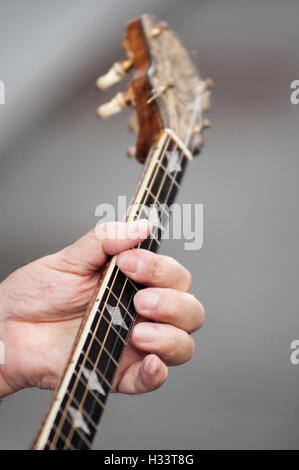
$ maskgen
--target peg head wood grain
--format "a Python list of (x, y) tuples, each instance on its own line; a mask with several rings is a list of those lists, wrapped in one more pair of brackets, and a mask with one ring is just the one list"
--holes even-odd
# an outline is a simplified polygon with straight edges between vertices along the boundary
[[(114, 66), (109, 72), (97, 81), (102, 88), (112, 85), (118, 81), (133, 67), (134, 73), (128, 89), (137, 112), (138, 126), (134, 125), (134, 130), (138, 128), (138, 135), (136, 147), (136, 157), (140, 162), (144, 162), (152, 146), (158, 139), (163, 129), (171, 129), (192, 152), (193, 147), (198, 146), (199, 137), (194, 135), (193, 129), (196, 125), (202, 132), (205, 128), (203, 114), (209, 107), (210, 90), (212, 83), (211, 79), (202, 80), (188, 53), (166, 22), (160, 22), (150, 15), (144, 15), (128, 23), (123, 45), (128, 58)], [(103, 118), (114, 113), (114, 107), (111, 113), (111, 105), (108, 111), (100, 114)], [(118, 106), (117, 112), (122, 106)]]

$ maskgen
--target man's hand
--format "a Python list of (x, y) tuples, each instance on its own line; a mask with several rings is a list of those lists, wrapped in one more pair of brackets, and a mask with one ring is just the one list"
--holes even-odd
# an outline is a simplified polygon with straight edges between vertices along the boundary
[[(128, 223), (110, 223), (96, 228), (72, 245), (52, 255), (47, 256), (19, 269), (0, 284), (0, 320), (4, 320), (5, 365), (0, 366), (0, 397), (27, 387), (55, 388), (66, 364), (80, 323), (96, 287), (100, 270), (109, 255), (118, 254), (117, 262), (121, 271), (130, 278), (148, 287), (135, 294), (134, 303), (139, 316), (121, 362), (113, 387), (113, 391), (129, 394), (136, 394), (151, 391), (162, 385), (167, 377), (167, 365), (178, 365), (190, 359), (194, 351), (194, 342), (190, 334), (202, 326), (204, 319), (204, 308), (188, 291), (191, 283), (191, 274), (174, 259), (139, 249), (131, 249), (150, 234), (150, 225), (144, 221)], [(110, 229), (119, 236), (109, 238)], [(143, 237), (140, 237), (140, 224), (143, 225)]]

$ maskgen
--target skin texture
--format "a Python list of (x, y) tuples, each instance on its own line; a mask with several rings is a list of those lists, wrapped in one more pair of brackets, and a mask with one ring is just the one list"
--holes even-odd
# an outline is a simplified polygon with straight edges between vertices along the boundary
[(102, 225), (91, 231), (75, 243), (52, 255), (44, 257), (17, 270), (0, 284), (0, 318), (3, 322), (3, 334), (5, 345), (5, 364), (0, 366), (0, 398), (27, 387), (55, 388), (63, 371), (79, 326), (98, 281), (100, 270), (109, 255), (118, 255), (117, 262), (120, 269), (129, 277), (148, 287), (134, 295), (134, 303), (139, 316), (121, 362), (112, 391), (130, 394), (137, 394), (151, 391), (161, 386), (167, 378), (168, 365), (177, 365), (188, 361), (194, 354), (194, 342), (190, 334), (202, 326), (204, 319), (204, 308), (188, 291), (191, 283), (191, 274), (171, 257), (154, 254), (142, 249), (131, 249), (150, 234), (150, 224), (145, 221), (128, 223), (111, 223)]

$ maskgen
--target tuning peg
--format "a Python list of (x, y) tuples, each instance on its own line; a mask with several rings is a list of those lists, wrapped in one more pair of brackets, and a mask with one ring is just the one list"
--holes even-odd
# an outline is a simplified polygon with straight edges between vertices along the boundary
[(151, 35), (153, 38), (157, 37), (164, 31), (169, 29), (169, 25), (165, 22), (161, 22), (158, 26), (154, 27), (151, 33)]
[(202, 135), (199, 134), (195, 136), (192, 145), (192, 153), (195, 157), (197, 155), (201, 152), (201, 148), (203, 145), (203, 139)]
[(133, 60), (131, 59), (126, 59), (122, 61), (114, 63), (113, 65), (107, 73), (99, 77), (97, 81), (96, 82), (96, 86), (100, 89), (105, 89), (119, 82), (133, 66)]
[(201, 125), (196, 125), (193, 129), (192, 134), (195, 136), (201, 137), (201, 133), (202, 131), (211, 127), (211, 124), (209, 120), (204, 120)]
[(202, 125), (202, 129), (207, 129), (211, 128), (211, 124), (209, 120), (204, 120)]
[(131, 158), (136, 158), (136, 146), (130, 146), (127, 151), (127, 156)]
[(192, 154), (195, 156), (199, 154), (203, 145), (203, 137), (201, 133), (202, 127), (203, 126), (195, 126), (192, 133), (193, 134), (192, 147)]
[(139, 123), (137, 113), (138, 112), (134, 111), (131, 117), (129, 125), (129, 128), (131, 132), (138, 133), (139, 131)]
[(205, 92), (207, 93), (204, 93), (201, 100), (201, 104), (202, 108), (204, 111), (208, 109), (210, 106), (210, 92)]
[(111, 101), (100, 106), (97, 111), (98, 116), (102, 118), (106, 118), (121, 111), (123, 109), (132, 104), (133, 104), (133, 97), (132, 92), (129, 91), (125, 92), (120, 92), (115, 95), (115, 96)]
[(209, 78), (205, 80), (205, 86), (206, 84), (205, 88), (207, 89), (209, 89), (213, 88), (214, 84), (213, 80)]

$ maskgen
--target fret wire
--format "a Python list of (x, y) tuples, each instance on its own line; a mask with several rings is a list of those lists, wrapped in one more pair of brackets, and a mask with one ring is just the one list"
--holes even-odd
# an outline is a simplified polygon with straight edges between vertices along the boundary
[[(103, 343), (103, 345), (108, 335), (111, 328), (112, 328), (117, 335), (122, 341), (124, 343), (124, 347), (127, 344), (125, 340), (121, 337), (115, 328), (113, 327), (112, 322), (115, 314), (114, 313), (112, 319), (109, 324), (109, 328), (105, 336)], [(106, 380), (105, 374), (110, 364), (110, 358), (106, 366), (104, 374), (101, 371), (97, 370), (96, 373), (98, 373), (105, 382), (111, 389), (112, 385), (107, 379)], [(100, 359), (102, 348), (95, 364), (93, 364), (93, 363), (88, 356), (85, 358), (85, 362), (88, 361), (92, 366), (92, 370), (95, 370)], [(118, 269), (113, 280), (112, 286), (113, 285), (114, 285), (119, 269)], [(127, 278), (122, 289), (121, 294), (121, 296), (125, 288), (126, 282), (128, 280)], [(99, 321), (101, 321), (102, 317), (108, 323), (106, 319), (102, 314), (100, 317)], [(132, 284), (136, 292), (138, 290), (134, 284)], [(93, 334), (92, 339), (96, 338), (97, 339), (95, 335)], [(108, 299), (108, 295), (107, 298), (105, 302), (105, 307)], [(133, 295), (132, 294), (129, 303), (130, 304)], [(99, 326), (99, 322), (97, 322), (97, 327)], [(86, 393), (82, 396), (85, 398)], [(128, 330), (127, 337), (130, 332)], [(114, 347), (112, 352), (114, 351), (115, 347)], [(114, 310), (116, 307), (115, 305)], [(85, 352), (84, 355), (85, 357)]]
[[(117, 303), (114, 307), (114, 312), (118, 306), (120, 303), (120, 299), (126, 287), (127, 281), (130, 279), (126, 278), (120, 294), (118, 299), (112, 292), (111, 292), (116, 299), (117, 299)], [(107, 361), (106, 367), (104, 373), (101, 373), (101, 377), (102, 375), (105, 380), (105, 375), (110, 364), (110, 361)], [(133, 325), (128, 329), (128, 331), (126, 335), (125, 345), (127, 344), (127, 340), (130, 333)], [(131, 294), (131, 295), (128, 306), (131, 304), (132, 299), (135, 294), (135, 292)], [(101, 352), (100, 352), (97, 360), (95, 366), (96, 367), (99, 361), (101, 356)], [(119, 269), (117, 269), (114, 280), (113, 285), (115, 282), (115, 280), (119, 271)], [(103, 343), (104, 345), (107, 338), (108, 333), (106, 333)], [(126, 308), (125, 310), (125, 314), (123, 318), (125, 320), (126, 316), (128, 312)], [(135, 291), (137, 291), (138, 290), (134, 284), (133, 286)], [(113, 322), (113, 319), (115, 315), (115, 313), (114, 313), (112, 319), (111, 317), (111, 322)], [(112, 351), (112, 355), (115, 348), (115, 344)], [(107, 289), (111, 291), (111, 288)], [(110, 325), (110, 327), (113, 326), (114, 325)], [(117, 370), (117, 368), (115, 372), (116, 374)], [(131, 315), (130, 316), (132, 319)]]
[[(103, 344), (100, 349), (97, 360), (96, 361), (92, 370), (97, 373), (97, 366), (101, 358), (103, 349), (103, 345), (104, 345), (110, 330), (116, 313), (115, 313), (119, 303), (119, 299), (118, 301), (111, 316), (111, 321), (108, 328), (103, 341)], [(108, 368), (110, 364), (110, 358), (107, 362), (104, 373), (100, 375), (102, 375), (105, 377)], [(85, 399), (87, 392), (87, 388), (86, 388), (81, 401), (85, 400)], [(122, 288), (120, 296), (121, 297), (126, 285), (126, 281)], [(99, 320), (93, 334), (93, 339), (95, 336), (95, 332), (99, 325)], [(118, 274), (116, 274), (113, 280), (112, 286), (114, 285), (117, 275)], [(107, 304), (108, 299), (108, 295), (105, 301), (105, 309)], [(91, 414), (93, 411), (94, 407), (92, 407)], [(103, 315), (103, 312), (100, 317), (100, 320)], [(114, 351), (115, 347), (115, 345), (113, 349), (112, 353)], [(115, 374), (117, 370), (117, 368), (116, 367)], [(80, 370), (82, 366), (81, 364), (80, 368)], [(89, 346), (88, 349), (90, 350)]]
[[(161, 209), (165, 215), (169, 217), (169, 214), (165, 209), (161, 203), (157, 203), (157, 204)], [(148, 191), (148, 195), (149, 195), (154, 198), (155, 198), (155, 195), (147, 188), (146, 188)]]
[[(150, 190), (150, 193), (153, 186), (153, 183), (158, 173), (162, 166), (163, 157), (165, 156), (168, 147), (170, 143), (171, 142), (175, 144), (175, 145), (173, 153), (173, 156), (177, 147), (177, 144), (169, 137), (165, 143), (163, 150), (159, 156), (159, 157), (154, 174), (151, 178), (151, 183), (149, 188), (146, 188), (146, 191), (144, 195), (144, 201), (146, 200), (148, 195)], [(154, 240), (158, 243), (158, 250), (161, 244), (159, 240), (157, 240), (151, 233), (150, 238), (151, 238), (148, 250), (151, 250), (153, 242), (153, 240)], [(138, 247), (139, 249), (142, 242), (138, 243)], [(165, 174), (162, 182), (163, 184), (165, 177)], [(159, 194), (160, 194), (161, 188), (160, 186)], [(145, 203), (143, 203), (143, 207), (145, 207)], [(170, 163), (170, 159), (168, 165), (168, 167)], [(156, 197), (154, 197), (154, 200), (156, 200)], [(169, 194), (168, 192), (167, 199)]]
[[(134, 322), (135, 320), (135, 319), (132, 315), (123, 304), (120, 299), (119, 302), (119, 303), (125, 311)], [(107, 288), (110, 293), (117, 301), (118, 299), (116, 295), (115, 295), (111, 289), (112, 288)]]
[[(104, 316), (101, 316), (100, 318), (100, 322), (103, 318), (106, 322), (114, 332), (123, 343), (126, 347), (127, 343), (126, 342), (113, 325), (113, 324), (110, 325), (110, 323)], [(89, 330), (90, 335), (91, 333), (92, 339), (95, 338), (96, 338), (91, 330)], [(98, 329), (99, 325), (98, 322), (95, 328), (96, 329)]]
[[(124, 285), (118, 299), (117, 298), (117, 303), (115, 307), (114, 305), (114, 311), (121, 302), (120, 303), (120, 299), (123, 292), (126, 286), (126, 284), (128, 280), (128, 278), (125, 279)], [(103, 341), (103, 345), (104, 344), (109, 333), (109, 331), (111, 327), (111, 324), (110, 327), (107, 332)], [(117, 269), (112, 285), (114, 285), (119, 269)], [(100, 350), (99, 354), (95, 367), (96, 367), (99, 360), (101, 356), (101, 352)], [(104, 374), (104, 376), (106, 372), (110, 361), (107, 361), (107, 363)], [(131, 326), (128, 330), (127, 337), (128, 337), (131, 331), (132, 327)], [(133, 294), (132, 294), (130, 299), (129, 301), (128, 308), (130, 305), (132, 300)], [(124, 319), (125, 319), (128, 312), (126, 308), (125, 310), (125, 314)], [(111, 317), (111, 321), (112, 323), (115, 314), (114, 312), (112, 319)], [(113, 295), (115, 297), (113, 293), (109, 287), (109, 290)], [(136, 287), (133, 284), (134, 289), (137, 291)], [(160, 245), (160, 241), (156, 240), (159, 245)], [(164, 154), (161, 156), (161, 160), (163, 158)], [(131, 284), (132, 284), (131, 280), (129, 280)], [(107, 298), (105, 303), (107, 304)], [(116, 348), (113, 348), (113, 352), (114, 350)]]
[[(154, 170), (155, 170), (150, 177), (150, 189), (153, 185), (153, 181), (154, 181), (156, 177), (163, 158), (165, 154), (171, 140), (171, 138), (168, 134), (167, 138), (166, 138), (160, 153), (159, 156), (156, 161), (157, 166), (156, 167)], [(143, 194), (146, 195), (146, 194), (147, 193)]]
[[(89, 391), (90, 393), (93, 397), (103, 409), (105, 409), (105, 405), (100, 398), (96, 395), (94, 391), (90, 389)], [(79, 378), (79, 382), (83, 382), (82, 383), (85, 387), (87, 384), (88, 386), (87, 381), (82, 375), (77, 378)], [(75, 374), (78, 374), (76, 373), (78, 372), (74, 371)]]
[[(137, 293), (138, 291), (138, 289), (137, 288), (131, 279), (127, 278), (126, 281), (130, 283), (135, 290)], [(119, 268), (118, 271), (119, 273)]]
[[(168, 170), (164, 175), (159, 191), (155, 199), (156, 201), (160, 194), (162, 189), (163, 184), (167, 174), (169, 178), (170, 177), (172, 184), (169, 191), (168, 192), (166, 201), (168, 199), (170, 192), (174, 184), (178, 187), (180, 186), (170, 174)], [(155, 172), (155, 176), (153, 176), (153, 180), (154, 180), (156, 175), (160, 168), (162, 168), (165, 172), (165, 168), (164, 165), (161, 165), (162, 160), (164, 155), (165, 155), (165, 150), (166, 144), (165, 142), (164, 152), (158, 157), (160, 157), (160, 161), (159, 161)], [(108, 367), (111, 360), (110, 358), (111, 356), (106, 349), (104, 349), (106, 353), (107, 354), (108, 352), (109, 359), (106, 366), (105, 373), (106, 373)], [(116, 278), (119, 271), (119, 269), (118, 268), (113, 280), (112, 285), (113, 286)], [(111, 326), (113, 327), (110, 322), (110, 325), (108, 331), (105, 336), (104, 343), (109, 333)], [(139, 291), (138, 290), (134, 284), (129, 280), (131, 285), (134, 287), (135, 291)], [(124, 340), (123, 339), (114, 328), (113, 329), (120, 339)], [(98, 363), (101, 356), (101, 352), (103, 349), (101, 349), (96, 364)], [(122, 291), (122, 293), (128, 280), (128, 278), (124, 281), (124, 285)], [(148, 187), (147, 189), (146, 187), (147, 193), (147, 195), (145, 192), (145, 196), (146, 196), (151, 192)], [(97, 324), (98, 327), (99, 323), (103, 317), (103, 314), (101, 314), (99, 320)], [(129, 313), (126, 308), (125, 311), (125, 315), (128, 313), (131, 318), (133, 317)], [(106, 308), (107, 300), (107, 298), (104, 304), (103, 310)], [(81, 371), (82, 365), (83, 364), (81, 364), (80, 368), (77, 374), (78, 376)], [(128, 307), (130, 306), (132, 299), (132, 294), (131, 297), (129, 301)], [(160, 245), (160, 241), (152, 237), (156, 242)], [(84, 358), (86, 363), (86, 353), (84, 353)], [(92, 339), (96, 338), (93, 332)], [(87, 355), (90, 349), (90, 344), (87, 351)], [(149, 249), (150, 249), (152, 244), (152, 240), (151, 240)], [(110, 287), (110, 292), (116, 297), (113, 293)], [(129, 332), (130, 334), (131, 327), (127, 334), (128, 337)], [(114, 311), (117, 306), (118, 306), (118, 302), (117, 304), (114, 308)], [(71, 392), (72, 393), (74, 389), (73, 385)], [(60, 429), (58, 425), (56, 431)], [(175, 150), (177, 149), (177, 145), (175, 145)], [(123, 304), (122, 304), (119, 299), (119, 304), (120, 302), (123, 307)], [(167, 146), (169, 142), (167, 140)], [(168, 167), (170, 163), (170, 161), (169, 160)], [(175, 174), (176, 176), (177, 172), (177, 170)], [(114, 312), (113, 317), (114, 317), (115, 313)], [(184, 158), (184, 154), (182, 153), (183, 154), (183, 158)], [(113, 319), (113, 318), (112, 318), (111, 323)], [(105, 379), (105, 377), (102, 378)], [(171, 140), (170, 138), (169, 141)], [(174, 156), (174, 151), (173, 154)], [(87, 357), (89, 360), (88, 356)], [(102, 372), (101, 375), (102, 377)]]
[[(65, 440), (65, 446), (69, 441), (71, 446), (71, 440), (75, 432), (79, 433), (78, 434), (88, 447), (90, 447), (92, 442), (88, 440), (85, 436), (80, 430), (79, 428), (74, 428), (73, 424), (73, 420), (70, 417), (65, 407), (61, 412), (61, 417), (58, 423), (57, 424), (53, 423), (53, 427), (57, 428), (56, 429), (52, 441), (50, 441), (50, 446), (55, 446), (52, 448), (56, 449), (57, 440), (61, 437), (61, 432), (63, 435), (63, 433), (62, 429), (64, 424), (67, 422), (71, 428), (70, 431), (74, 430), (70, 439), (70, 432), (68, 436), (65, 435), (66, 439)], [(55, 437), (58, 432), (58, 439), (57, 438), (54, 444), (54, 438), (54, 437)], [(61, 420), (64, 415), (64, 420), (61, 427)], [(75, 398), (73, 395), (72, 400), (72, 402)], [(70, 396), (69, 395), (68, 402), (70, 398)], [(67, 390), (66, 394), (69, 393)], [(76, 373), (75, 370), (74, 373)], [(49, 438), (48, 441), (49, 443)]]
[[(157, 202), (159, 198), (159, 196), (162, 190), (164, 182), (166, 179), (168, 171), (168, 168), (170, 164), (170, 158), (168, 164), (167, 168), (167, 172), (164, 172), (164, 174), (163, 179), (158, 192), (155, 198), (155, 202)], [(175, 147), (172, 155), (174, 155), (177, 148), (177, 144), (175, 144)], [(162, 160), (162, 158), (159, 165), (160, 169), (161, 168)], [(167, 200), (166, 198), (166, 202), (167, 204)], [(167, 196), (168, 198), (168, 195)]]
[[(112, 383), (110, 383), (106, 377), (105, 377), (101, 371), (97, 371), (98, 374), (101, 378), (106, 384), (109, 388), (110, 390), (112, 387)], [(87, 362), (92, 366), (90, 367), (94, 367), (95, 365), (96, 364), (92, 362), (94, 361), (91, 361), (87, 356), (86, 361)], [(77, 374), (78, 376), (78, 372), (74, 372)]]
[(74, 396), (72, 400), (76, 405), (78, 408), (78, 410), (82, 410), (82, 413), (88, 421), (94, 428), (95, 431), (97, 429), (97, 425), (96, 424), (92, 418), (87, 412), (79, 401), (80, 400), (77, 400), (75, 396)]
[[(67, 440), (67, 436), (61, 431), (60, 437), (64, 442), (65, 444)], [(51, 445), (52, 447), (52, 443), (48, 438), (46, 445), (46, 446), (48, 445), (49, 446), (49, 450), (52, 450)], [(76, 448), (70, 443), (71, 450), (76, 450)], [(57, 427), (54, 422), (53, 425), (53, 427), (55, 428)], [(53, 450), (55, 450), (55, 447), (53, 447)]]
[[(114, 308), (114, 310), (116, 309), (120, 302), (120, 299), (125, 287), (127, 280), (128, 279), (126, 279), (120, 295), (116, 305)], [(159, 196), (162, 189), (162, 186), (166, 178), (168, 171), (164, 175), (163, 180), (158, 193), (156, 197), (156, 201)], [(104, 376), (106, 372), (108, 367), (109, 367), (109, 361), (107, 361), (106, 370), (105, 368)], [(173, 181), (170, 189), (167, 195), (167, 200), (170, 193), (171, 189), (173, 185)], [(158, 164), (158, 169), (159, 167), (161, 162), (164, 155), (165, 154), (163, 154), (159, 163)], [(114, 281), (113, 283), (114, 285), (115, 279), (119, 271), (118, 269), (117, 272), (115, 275)], [(176, 144), (174, 149), (173, 156), (176, 149), (177, 149), (177, 145)], [(131, 300), (132, 298), (132, 294), (128, 306), (129, 308)], [(125, 309), (125, 315), (124, 319), (126, 317), (127, 309)], [(160, 243), (157, 239), (158, 244), (160, 245)], [(106, 333), (105, 339), (107, 338), (107, 334)], [(102, 353), (99, 353), (99, 357), (100, 359), (100, 354)], [(169, 167), (170, 162), (170, 160), (168, 165)], [(114, 316), (116, 314), (113, 314), (113, 318)], [(111, 293), (111, 289), (109, 289), (110, 291)], [(98, 358), (97, 363), (99, 360)], [(129, 330), (128, 333), (130, 332)]]
[(157, 242), (157, 243), (160, 247), (161, 243), (160, 240), (159, 240), (155, 237), (152, 235), (151, 234), (151, 239)]
[[(119, 363), (112, 357), (110, 353), (106, 348), (96, 336), (93, 337), (93, 338), (97, 343), (98, 345), (102, 347), (105, 352), (110, 358), (114, 363), (117, 366), (119, 366)], [(120, 336), (118, 337), (122, 339)], [(124, 343), (125, 345), (127, 344), (125, 343)]]
[(168, 171), (166, 167), (162, 164), (162, 163), (161, 161), (160, 167), (166, 172), (167, 176), (171, 179), (173, 183), (177, 188), (178, 190), (180, 187), (180, 185), (173, 177)]
[[(184, 153), (182, 149), (180, 147), (181, 157), (179, 164), (180, 163), (182, 162), (184, 158), (186, 158)], [(169, 190), (167, 194), (166, 200), (166, 202), (168, 198), (172, 189), (173, 185), (172, 185)], [(173, 177), (174, 181), (177, 174), (179, 171), (177, 168), (174, 175), (174, 179)], [(170, 164), (170, 160), (169, 160), (167, 168), (167, 170)], [(176, 149), (178, 147), (177, 145)], [(179, 186), (180, 188), (180, 185)]]
[[(63, 440), (65, 441), (64, 445), (64, 449), (66, 445), (71, 446), (73, 447), (71, 441), (68, 436), (65, 435), (62, 430), (58, 429), (58, 424), (57, 426), (54, 422), (52, 427), (57, 428), (55, 432), (59, 431), (59, 438), (61, 437), (61, 433), (64, 437)], [(90, 447), (91, 443), (88, 438), (84, 435), (80, 429), (76, 428), (75, 430), (88, 447)], [(70, 418), (67, 414), (66, 419), (66, 420), (71, 428), (72, 430), (73, 426), (73, 423)], [(56, 449), (56, 442), (54, 448), (53, 445), (54, 443), (48, 439), (47, 443), (49, 443), (49, 447), (55, 449)]]
[[(76, 428), (72, 434), (71, 439), (68, 435), (63, 449), (65, 449), (65, 446), (70, 444), (71, 446), (71, 442), (74, 435), (74, 432), (78, 432), (77, 433), (83, 442), (90, 448), (90, 447), (92, 443), (83, 433), (79, 428)], [(73, 421), (70, 421), (70, 419), (68, 415), (67, 416), (64, 422), (64, 424), (66, 420), (70, 424), (71, 430), (71, 432), (74, 427), (73, 426)]]
[[(150, 188), (147, 189), (147, 192), (145, 192), (144, 199), (145, 200), (151, 191), (153, 184), (153, 182), (162, 166), (162, 162), (163, 158), (166, 153), (168, 146), (170, 142), (174, 143), (174, 149), (172, 153), (173, 157), (177, 148), (177, 144), (170, 138), (168, 141), (167, 146), (165, 146), (163, 154), (160, 157), (160, 159), (157, 164), (153, 178), (152, 177)], [(152, 194), (153, 198), (154, 196), (154, 202), (155, 200), (157, 203), (157, 198), (160, 194), (164, 182), (166, 177), (167, 172), (164, 172), (164, 176), (157, 195), (155, 197), (153, 193)], [(161, 245), (160, 241), (158, 241), (151, 233), (150, 237), (151, 239), (150, 244), (148, 249), (150, 250), (154, 239), (157, 242), (159, 247)], [(170, 191), (169, 191), (167, 195), (167, 199), (169, 197)], [(167, 170), (170, 163), (170, 158), (169, 160), (167, 168)], [(138, 244), (139, 248), (142, 242)], [(145, 203), (143, 203), (143, 208), (145, 205)], [(172, 184), (171, 187), (172, 189)]]
[[(151, 177), (150, 182), (149, 190), (151, 190), (153, 186), (153, 183), (159, 172), (159, 171), (161, 168), (163, 158), (167, 150), (168, 146), (171, 141), (171, 139), (170, 137), (167, 141), (167, 146), (166, 144), (164, 148), (162, 153), (161, 151), (160, 159), (157, 162), (156, 166), (155, 171)], [(148, 193), (144, 192), (144, 197), (148, 196)], [(175, 146), (177, 145), (175, 142)], [(143, 206), (145, 205), (143, 202)]]
[[(71, 431), (73, 430), (72, 436), (65, 436), (66, 440), (65, 445), (69, 441), (71, 442), (74, 432), (77, 432), (82, 439), (89, 448), (92, 442), (82, 433), (79, 428), (74, 428), (73, 424), (73, 420), (69, 417), (68, 413), (65, 414), (65, 419), (63, 423), (62, 428), (65, 423), (66, 422), (70, 425)], [(72, 402), (76, 403), (78, 411), (82, 412), (88, 421), (93, 427), (95, 432), (97, 428), (97, 424), (93, 420), (92, 418), (84, 408), (85, 407), (81, 406), (84, 403), (81, 400), (81, 404), (74, 394), (71, 398)], [(96, 400), (103, 410), (105, 409), (105, 405), (101, 401), (94, 393), (91, 389), (89, 392)], [(84, 380), (81, 375), (78, 378), (84, 386)], [(58, 424), (57, 426), (54, 422), (54, 426), (58, 429)], [(78, 374), (75, 370), (73, 374)], [(63, 433), (61, 428), (60, 432)], [(65, 393), (69, 393), (68, 391)]]
[[(164, 152), (160, 159), (160, 168), (162, 165), (162, 161), (164, 156), (166, 152), (166, 150), (164, 150)], [(183, 159), (185, 156), (183, 151), (180, 147), (180, 151), (182, 155), (180, 162), (184, 160)], [(168, 192), (166, 200), (167, 201), (173, 186), (173, 184), (172, 184)], [(152, 246), (153, 240), (151, 240), (148, 249), (150, 250)], [(174, 180), (178, 172), (178, 170), (177, 168), (174, 175)], [(170, 159), (169, 159), (167, 167), (167, 170), (170, 164)], [(173, 156), (175, 151), (178, 146), (176, 145), (173, 154)], [(140, 242), (138, 246), (139, 248), (142, 242), (141, 243)], [(160, 195), (161, 190), (161, 186), (159, 192)], [(155, 174), (157, 174), (157, 170), (158, 172), (157, 168)], [(171, 141), (171, 139), (168, 140)], [(159, 168), (159, 165), (158, 166)], [(164, 169), (164, 166), (163, 167)], [(164, 180), (163, 181), (164, 183)]]
[[(69, 398), (62, 413), (62, 415), (57, 426), (57, 428), (53, 438), (53, 442), (55, 439), (55, 443), (56, 443), (59, 436), (57, 433), (57, 432), (59, 429), (59, 425), (61, 424), (61, 420), (65, 414), (65, 410), (69, 405)], [(76, 379), (72, 387), (71, 393), (74, 389), (74, 388), (77, 384), (77, 377)], [(100, 321), (103, 316), (103, 313), (101, 313), (97, 326), (98, 327)], [(82, 373), (82, 368), (83, 360), (82, 363), (79, 368), (79, 370), (78, 372)], [(107, 301), (107, 298), (104, 303), (103, 310), (103, 312), (106, 307)], [(89, 343), (87, 350), (87, 354), (89, 353), (91, 342)], [(86, 354), (84, 354), (85, 364), (86, 362)], [(116, 276), (113, 280), (112, 285), (114, 284)], [(62, 425), (63, 427), (63, 422)]]

